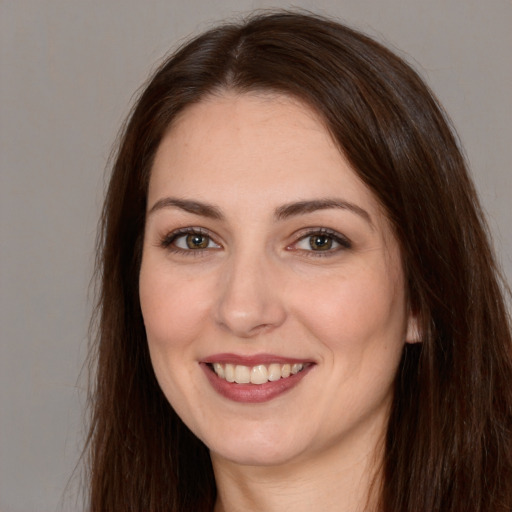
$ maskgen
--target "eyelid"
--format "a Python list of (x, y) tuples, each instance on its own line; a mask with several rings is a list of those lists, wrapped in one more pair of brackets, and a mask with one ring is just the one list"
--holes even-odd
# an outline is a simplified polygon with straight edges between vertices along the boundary
[[(344, 235), (332, 229), (323, 227), (315, 227), (313, 228), (304, 228), (294, 234), (295, 241), (287, 246), (288, 250), (300, 251), (307, 256), (320, 257), (326, 257), (331, 256), (339, 252), (352, 248), (352, 242)], [(322, 251), (317, 251), (297, 248), (296, 246), (299, 242), (316, 235), (327, 236), (332, 238), (340, 246), (333, 249)]]
[[(323, 227), (310, 227), (303, 228), (293, 234), (294, 241), (287, 245), (286, 249), (290, 251), (300, 251), (303, 255), (317, 257), (325, 257), (332, 256), (342, 251), (352, 248), (352, 242), (344, 235), (339, 232), (329, 228)], [(190, 226), (173, 230), (160, 238), (159, 246), (167, 250), (177, 253), (199, 256), (209, 251), (223, 249), (222, 245), (217, 239), (216, 235), (211, 233), (209, 230), (202, 227)], [(316, 235), (327, 236), (337, 243), (338, 247), (333, 248), (322, 251), (310, 250), (296, 247), (298, 243), (306, 239)], [(173, 245), (178, 238), (195, 234), (207, 237), (217, 247), (209, 247), (194, 249), (186, 249)]]
[[(222, 248), (222, 245), (216, 240), (216, 236), (206, 229), (201, 227), (188, 226), (190, 227), (179, 228), (168, 233), (161, 237), (159, 244), (162, 248), (178, 253), (184, 253), (198, 255), (206, 251), (216, 250)], [(184, 249), (172, 244), (179, 238), (188, 235), (198, 235), (208, 237), (210, 241), (218, 247), (210, 247), (194, 249)]]

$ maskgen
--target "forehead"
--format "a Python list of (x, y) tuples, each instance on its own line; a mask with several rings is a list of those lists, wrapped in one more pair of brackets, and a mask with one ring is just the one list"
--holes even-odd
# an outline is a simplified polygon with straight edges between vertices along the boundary
[(226, 92), (208, 98), (185, 109), (168, 130), (158, 149), (152, 169), (148, 195), (148, 207), (165, 195), (203, 200), (232, 210), (235, 215), (248, 208), (255, 214), (265, 208), (274, 209), (285, 203), (296, 201), (336, 197), (359, 205), (376, 218), (382, 217), (378, 201), (353, 170), (339, 149), (319, 115), (311, 108), (298, 100), (282, 95)]
[[(287, 96), (273, 93), (239, 93), (227, 91), (221, 94), (211, 95), (199, 102), (185, 108), (172, 123), (160, 145), (157, 157), (167, 149), (179, 150), (176, 155), (183, 158), (179, 161), (184, 164), (184, 159), (190, 157), (197, 160), (206, 156), (213, 163), (226, 157), (253, 156), (247, 163), (263, 161), (266, 157), (274, 159), (303, 153), (322, 145), (324, 150), (328, 145), (331, 153), (339, 157), (339, 153), (321, 118), (314, 110), (298, 100)], [(304, 147), (299, 143), (306, 137), (311, 143)], [(240, 172), (244, 171), (241, 165)]]

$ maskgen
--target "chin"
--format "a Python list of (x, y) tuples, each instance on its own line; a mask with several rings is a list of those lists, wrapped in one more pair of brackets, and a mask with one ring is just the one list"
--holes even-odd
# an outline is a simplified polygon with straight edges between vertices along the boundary
[(296, 451), (285, 451), (278, 448), (266, 449), (257, 446), (249, 447), (245, 446), (243, 450), (226, 449), (218, 452), (210, 449), (210, 451), (213, 461), (217, 457), (228, 461), (234, 464), (244, 466), (255, 466), (268, 467), (285, 465), (295, 460), (298, 455)]
[[(207, 439), (205, 444), (209, 447), (213, 460), (217, 457), (221, 459), (227, 460), (235, 464), (251, 466), (277, 466), (286, 464), (299, 458), (304, 451), (306, 443), (304, 439), (297, 439), (292, 435), (286, 432), (278, 433), (270, 433), (260, 427), (254, 432), (249, 432), (245, 435), (236, 434), (226, 435), (220, 439)], [(224, 442), (224, 440), (229, 440), (229, 442)]]

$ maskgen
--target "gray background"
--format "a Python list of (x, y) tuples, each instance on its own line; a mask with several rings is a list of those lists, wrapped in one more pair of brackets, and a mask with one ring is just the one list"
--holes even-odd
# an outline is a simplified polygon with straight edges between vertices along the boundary
[(167, 51), (183, 38), (210, 26), (211, 22), (255, 8), (295, 5), (338, 17), (380, 39), (409, 59), (428, 81), (452, 117), (462, 139), (494, 236), (498, 254), (510, 281), (512, 274), (512, 236), (510, 202), (512, 188), (510, 124), (512, 111), (512, 2), (508, 0), (362, 0), (303, 1), (298, 3), (239, 0), (122, 0), (0, 0), (0, 144), (0, 238), (1, 244), (0, 277), (0, 511), (5, 512), (81, 510), (74, 502), (76, 478), (63, 493), (78, 457), (83, 436), (84, 377), (78, 378), (84, 360), (91, 301), (87, 291), (92, 269), (95, 228), (104, 187), (104, 169), (116, 132), (131, 103), (132, 95)]

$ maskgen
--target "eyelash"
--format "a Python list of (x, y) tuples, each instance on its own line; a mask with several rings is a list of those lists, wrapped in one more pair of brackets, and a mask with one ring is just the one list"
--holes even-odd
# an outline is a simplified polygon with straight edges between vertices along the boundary
[[(352, 248), (352, 244), (346, 237), (335, 231), (327, 228), (312, 228), (302, 232), (295, 242), (287, 246), (287, 250), (300, 251), (304, 255), (308, 257), (327, 257), (332, 256), (340, 251), (346, 250)], [(164, 236), (159, 243), (161, 247), (174, 253), (183, 254), (189, 256), (199, 256), (204, 255), (207, 250), (218, 249), (209, 247), (194, 249), (185, 249), (178, 247), (174, 244), (179, 238), (191, 235), (195, 235), (208, 238), (211, 242), (222, 248), (221, 244), (215, 241), (215, 240), (208, 231), (202, 228), (192, 227), (178, 229)], [(325, 237), (340, 246), (334, 249), (330, 248), (325, 250), (313, 250), (301, 249), (296, 247), (299, 243), (316, 236)]]
[(179, 238), (194, 235), (207, 238), (212, 242), (220, 247), (220, 245), (214, 239), (209, 232), (202, 228), (189, 227), (187, 228), (180, 228), (164, 236), (160, 242), (161, 247), (174, 253), (195, 256), (205, 255), (204, 254), (206, 250), (211, 250), (212, 248), (207, 247), (203, 249), (184, 249), (173, 245)]
[[(313, 228), (302, 232), (297, 240), (287, 247), (291, 250), (301, 251), (304, 256), (309, 257), (329, 257), (334, 255), (341, 251), (353, 248), (352, 244), (348, 238), (333, 230), (326, 228)], [(308, 239), (311, 239), (316, 236), (326, 237), (340, 246), (336, 248), (330, 248), (326, 250), (309, 250), (297, 248), (296, 247), (299, 243)]]

